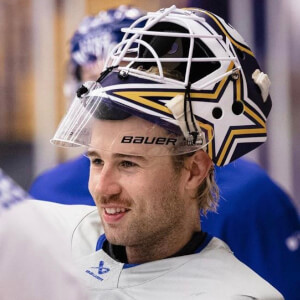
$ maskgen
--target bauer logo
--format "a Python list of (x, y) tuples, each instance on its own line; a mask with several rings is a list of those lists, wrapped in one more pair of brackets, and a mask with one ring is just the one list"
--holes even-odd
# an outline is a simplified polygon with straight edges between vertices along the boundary
[(151, 144), (160, 145), (173, 145), (175, 146), (177, 142), (177, 139), (175, 138), (157, 137), (152, 137), (134, 136), (123, 136), (121, 143), (143, 144), (148, 144), (153, 145)]
[(102, 275), (109, 272), (110, 270), (109, 268), (105, 267), (104, 266), (104, 261), (100, 261), (98, 266), (94, 267), (90, 267), (90, 269), (93, 269), (93, 271), (89, 270), (86, 270), (85, 272), (90, 275), (99, 280), (99, 281), (103, 281), (103, 278), (100, 276), (98, 275)]

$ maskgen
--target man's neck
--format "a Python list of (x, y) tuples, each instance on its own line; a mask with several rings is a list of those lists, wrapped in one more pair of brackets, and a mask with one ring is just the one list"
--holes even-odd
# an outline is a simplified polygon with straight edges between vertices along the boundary
[[(126, 247), (126, 252), (128, 263), (143, 263), (162, 259), (171, 256), (182, 248), (188, 241), (180, 241), (180, 243), (176, 243), (176, 245), (174, 245), (174, 241), (166, 241), (162, 243), (156, 243), (151, 245), (146, 245), (130, 247)], [(192, 235), (190, 235), (189, 238), (190, 240)]]
[[(207, 234), (201, 231), (198, 231), (193, 234), (192, 238), (188, 241), (188, 243), (183, 246), (180, 250), (175, 253), (168, 256), (162, 257), (165, 258), (176, 257), (180, 256), (193, 254), (202, 246), (206, 239), (207, 235)], [(106, 240), (103, 245), (103, 250), (114, 259), (120, 262), (124, 263), (128, 263), (127, 255), (126, 254), (126, 250), (124, 246), (118, 246), (111, 244)], [(149, 260), (153, 261), (152, 256)], [(143, 257), (143, 261), (145, 261), (145, 257)], [(160, 259), (162, 258), (157, 258)]]
[(160, 228), (159, 232), (155, 233), (151, 233), (148, 238), (146, 237), (137, 244), (133, 245), (126, 245), (126, 252), (128, 263), (143, 263), (157, 260), (162, 259), (169, 257), (173, 255), (185, 246), (191, 239), (194, 233), (201, 231), (201, 227), (198, 212), (194, 207), (190, 206), (189, 209), (184, 216), (178, 220), (172, 227), (168, 226), (164, 228)]
[[(167, 241), (165, 240), (161, 242), (157, 241), (150, 246), (150, 245), (143, 247), (126, 247), (126, 251), (127, 259), (128, 263), (143, 263), (147, 262), (154, 261), (170, 257), (194, 253), (198, 245), (193, 241), (193, 245), (190, 247), (189, 243), (193, 240), (195, 233), (197, 233), (197, 237), (204, 235), (200, 231), (195, 232), (191, 232), (185, 236), (185, 238), (180, 240), (176, 239), (170, 239)], [(198, 239), (199, 243), (202, 239)]]

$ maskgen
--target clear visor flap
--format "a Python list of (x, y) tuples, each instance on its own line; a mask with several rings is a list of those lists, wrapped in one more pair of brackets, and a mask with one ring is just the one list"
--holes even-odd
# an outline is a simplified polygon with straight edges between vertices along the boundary
[[(85, 94), (80, 98), (76, 97), (70, 107), (67, 113), (60, 124), (51, 142), (56, 145), (64, 147), (84, 146), (102, 151), (106, 151), (131, 155), (152, 156), (177, 155), (195, 151), (206, 146), (209, 140), (206, 136), (205, 131), (200, 131), (200, 143), (192, 145), (188, 143), (183, 134), (176, 133), (166, 126), (168, 122), (167, 118), (156, 118), (157, 122), (153, 122), (153, 119), (149, 119), (149, 115), (143, 113), (137, 109), (126, 106), (119, 102), (103, 91), (99, 83), (95, 82), (89, 87), (89, 92)], [(173, 128), (176, 121), (170, 118), (173, 123)]]

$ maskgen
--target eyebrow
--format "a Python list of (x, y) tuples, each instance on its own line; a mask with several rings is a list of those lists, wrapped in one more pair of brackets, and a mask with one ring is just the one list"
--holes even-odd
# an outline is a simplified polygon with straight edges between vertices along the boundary
[(100, 156), (98, 152), (97, 154), (97, 151), (92, 150), (88, 150), (86, 153), (86, 155), (87, 157)]
[[(113, 156), (113, 158), (133, 158), (142, 161), (146, 162), (147, 160), (144, 156), (129, 154), (115, 153), (111, 156)], [(91, 157), (96, 157), (94, 156), (101, 157), (101, 156), (97, 151), (93, 150), (88, 150), (86, 154), (86, 156)]]

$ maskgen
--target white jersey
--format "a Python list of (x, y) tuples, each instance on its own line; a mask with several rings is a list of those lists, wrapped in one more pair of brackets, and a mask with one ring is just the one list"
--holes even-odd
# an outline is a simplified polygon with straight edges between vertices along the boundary
[(0, 300), (65, 300), (69, 299), (76, 300), (82, 300), (87, 299), (85, 289), (77, 275), (77, 268), (75, 268), (69, 253), (68, 245), (64, 239), (48, 221), (43, 212), (32, 205), (32, 200), (23, 200), (29, 196), (0, 170)]
[(200, 299), (204, 300), (249, 299), (271, 300), (283, 299), (282, 295), (269, 284), (236, 258), (224, 242), (216, 238), (208, 238), (201, 250), (194, 254), (160, 260), (137, 265), (129, 265), (118, 262), (113, 259), (101, 249), (96, 252), (96, 244), (102, 232), (102, 228), (96, 207), (77, 205), (70, 206), (45, 202), (41, 202), (37, 205), (42, 209), (46, 210), (51, 218), (60, 228), (64, 228), (65, 233), (71, 244), (73, 256), (80, 271), (80, 275), (89, 291), (90, 299), (133, 300), (147, 300), (160, 299), (185, 300)]

